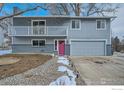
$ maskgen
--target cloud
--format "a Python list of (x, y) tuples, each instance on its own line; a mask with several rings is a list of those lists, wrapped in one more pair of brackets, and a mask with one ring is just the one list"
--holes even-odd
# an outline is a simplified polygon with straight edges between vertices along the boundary
[(117, 17), (112, 23), (112, 27), (111, 25), (112, 29), (112, 35), (114, 36), (118, 36), (121, 40), (123, 38), (124, 34), (124, 4), (121, 4), (121, 8), (118, 10)]

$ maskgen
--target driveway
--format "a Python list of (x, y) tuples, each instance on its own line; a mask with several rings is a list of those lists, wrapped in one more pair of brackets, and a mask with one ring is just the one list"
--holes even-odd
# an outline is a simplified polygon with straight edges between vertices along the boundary
[(111, 57), (70, 57), (77, 70), (79, 71), (79, 76), (80, 74), (81, 78), (85, 83), (85, 84), (90, 85), (124, 85), (124, 57), (116, 57), (118, 56), (114, 57), (113, 56)]

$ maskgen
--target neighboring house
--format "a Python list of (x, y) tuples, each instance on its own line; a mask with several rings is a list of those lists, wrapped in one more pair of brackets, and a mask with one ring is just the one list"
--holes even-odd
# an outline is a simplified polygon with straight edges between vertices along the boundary
[(31, 17), (33, 16), (28, 17), (22, 16), (18, 16), (13, 18), (13, 25), (11, 28), (10, 36), (12, 36), (12, 49), (13, 53), (27, 52), (28, 53), (53, 53), (61, 55), (65, 55), (82, 56), (101, 56), (112, 55), (111, 46), (111, 34), (110, 30), (111, 18), (113, 17), (79, 17), (59, 16), (47, 16), (41, 17), (43, 16), (35, 17)]

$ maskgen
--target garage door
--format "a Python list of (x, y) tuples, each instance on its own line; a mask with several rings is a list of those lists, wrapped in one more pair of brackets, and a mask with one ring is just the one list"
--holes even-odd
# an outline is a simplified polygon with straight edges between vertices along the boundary
[(105, 42), (103, 41), (71, 41), (70, 51), (70, 55), (78, 56), (82, 56), (80, 55), (85, 56), (104, 56), (105, 54)]

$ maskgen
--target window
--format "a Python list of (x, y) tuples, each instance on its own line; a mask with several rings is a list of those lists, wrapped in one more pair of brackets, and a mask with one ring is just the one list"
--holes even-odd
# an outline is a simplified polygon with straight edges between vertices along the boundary
[(39, 46), (45, 46), (45, 40), (39, 40)]
[(46, 26), (45, 28), (46, 25), (46, 21), (44, 20), (33, 20), (32, 23), (33, 21), (32, 27), (33, 25), (33, 35), (44, 35), (45, 33), (46, 28), (45, 30)]
[(79, 31), (81, 24), (80, 20), (72, 20), (71, 24), (71, 28), (75, 30), (77, 30), (78, 29)]
[(98, 20), (96, 21), (97, 23), (97, 30), (105, 30), (106, 28), (106, 21), (104, 20)]
[(38, 46), (38, 40), (33, 40), (33, 44), (32, 42), (33, 46)]
[(35, 48), (35, 45), (37, 47), (41, 46), (45, 46), (45, 40), (32, 40), (32, 44)]
[(56, 52), (57, 48), (57, 40), (55, 40), (54, 43), (54, 49)]

